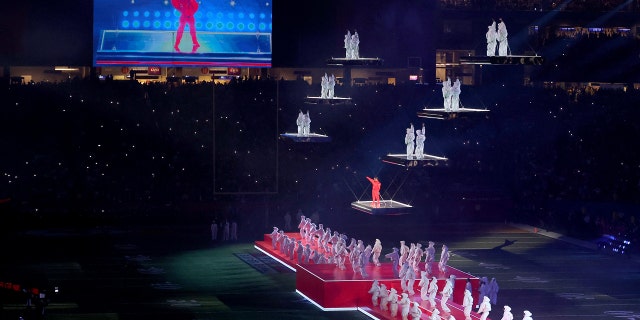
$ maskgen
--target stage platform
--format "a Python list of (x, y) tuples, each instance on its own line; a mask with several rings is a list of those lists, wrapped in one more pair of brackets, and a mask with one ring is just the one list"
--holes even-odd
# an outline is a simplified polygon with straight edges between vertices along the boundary
[(460, 64), (467, 65), (542, 65), (544, 62), (544, 58), (540, 56), (516, 55), (512, 55), (508, 56), (460, 56)]
[(351, 98), (347, 97), (339, 97), (327, 98), (323, 98), (319, 96), (315, 96), (311, 97), (305, 97), (303, 101), (307, 104), (316, 104), (321, 105), (319, 104), (328, 105), (346, 105), (351, 104), (352, 100)]
[(333, 58), (333, 57), (327, 60), (327, 65), (344, 66), (382, 66), (383, 63), (383, 59), (377, 58), (359, 58), (355, 59), (339, 58)]
[(464, 118), (479, 117), (483, 117), (488, 115), (489, 110), (485, 109), (463, 108), (459, 108), (455, 110), (446, 110), (443, 108), (426, 108), (417, 112), (417, 116), (421, 118), (435, 119), (444, 120), (450, 120)]
[(271, 67), (271, 33), (246, 32), (212, 32), (198, 31), (197, 36), (200, 47), (193, 47), (189, 32), (185, 32), (179, 47), (179, 52), (174, 49), (176, 31), (130, 30), (103, 30), (100, 39), (95, 56), (96, 65), (102, 66), (115, 65), (148, 65), (209, 66)]
[(319, 143), (326, 142), (330, 142), (331, 140), (332, 139), (328, 136), (320, 134), (312, 133), (306, 136), (299, 135), (296, 133), (283, 133), (285, 134), (280, 134), (281, 137), (291, 140), (295, 142), (315, 142)]
[(445, 157), (442, 157), (426, 154), (420, 159), (413, 157), (409, 158), (406, 154), (389, 154), (381, 158), (383, 162), (395, 165), (407, 167), (415, 167), (436, 166), (441, 165), (443, 162), (449, 160)]
[[(297, 263), (297, 257), (290, 259), (277, 249), (272, 248), (271, 234), (265, 234), (262, 240), (254, 242), (254, 247), (296, 272), (296, 292), (324, 311), (335, 311), (358, 310), (367, 314), (373, 315), (374, 319), (394, 319), (389, 312), (373, 306), (368, 292), (375, 279), (389, 289), (394, 288), (398, 291), (399, 297), (402, 292), (400, 280), (394, 276), (392, 263), (387, 259), (382, 258), (388, 252), (383, 252), (380, 266), (376, 266), (370, 263), (365, 267), (366, 274), (364, 277), (359, 273), (354, 272), (347, 259), (345, 270), (341, 270), (334, 264)], [(432, 262), (433, 274), (428, 278), (437, 277), (438, 293), (444, 288), (445, 282), (451, 275), (455, 276), (454, 292), (447, 305), (456, 319), (464, 319), (462, 304), (467, 278), (471, 281), (474, 303), (477, 302), (480, 279), (450, 266), (443, 272), (438, 269), (437, 262)], [(419, 303), (423, 313), (421, 319), (429, 319), (432, 309), (428, 302), (421, 299), (418, 284), (420, 279), (419, 275), (414, 284), (414, 295), (409, 296), (411, 300)], [(300, 233), (285, 233), (296, 240), (300, 240)], [(436, 307), (440, 309), (440, 294), (436, 298)], [(479, 319), (479, 315), (472, 311), (472, 319)], [(423, 261), (420, 267), (424, 271), (425, 266)], [(396, 318), (400, 318), (400, 309)], [(312, 248), (316, 248), (312, 242)], [(442, 317), (444, 312), (440, 310)]]
[(351, 203), (351, 207), (359, 211), (367, 213), (373, 215), (402, 215), (411, 213), (413, 207), (407, 204), (406, 204), (392, 200), (381, 200), (379, 206), (373, 206), (372, 201), (356, 201)]

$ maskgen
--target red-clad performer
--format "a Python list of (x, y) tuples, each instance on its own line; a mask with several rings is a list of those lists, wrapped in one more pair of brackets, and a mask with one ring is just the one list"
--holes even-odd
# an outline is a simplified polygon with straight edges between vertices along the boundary
[(183, 35), (184, 29), (187, 24), (189, 25), (189, 30), (192, 40), (193, 46), (192, 53), (196, 51), (200, 46), (199, 42), (197, 40), (195, 24), (195, 18), (194, 16), (197, 11), (199, 6), (197, 0), (170, 0), (175, 9), (180, 12), (179, 25), (177, 32), (174, 48), (176, 51), (180, 52), (179, 45), (181, 41)]
[(378, 179), (377, 177), (371, 178), (367, 176), (366, 178), (367, 178), (372, 185), (372, 206), (375, 207), (379, 207), (380, 205), (380, 193), (381, 183)]

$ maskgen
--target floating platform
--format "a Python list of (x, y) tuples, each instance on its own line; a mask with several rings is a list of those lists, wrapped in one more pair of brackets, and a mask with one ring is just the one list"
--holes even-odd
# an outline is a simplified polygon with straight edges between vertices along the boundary
[(330, 136), (320, 134), (312, 133), (308, 135), (304, 136), (305, 135), (299, 135), (296, 133), (283, 133), (285, 134), (280, 134), (281, 137), (292, 140), (295, 142), (330, 142), (331, 140)]
[(339, 97), (327, 98), (323, 98), (319, 96), (316, 96), (312, 97), (305, 97), (305, 103), (310, 104), (317, 104), (334, 105), (338, 105), (351, 104), (352, 99), (347, 97)]
[(382, 66), (383, 63), (383, 59), (377, 58), (359, 58), (355, 59), (339, 58), (333, 58), (333, 57), (327, 60), (327, 65), (344, 66)]
[(542, 65), (544, 62), (544, 58), (540, 56), (514, 55), (508, 56), (460, 56), (460, 64), (467, 65)]
[(413, 167), (436, 166), (441, 165), (441, 162), (447, 161), (448, 159), (444, 157), (434, 156), (435, 155), (424, 154), (420, 160), (414, 156), (408, 158), (406, 154), (389, 154), (382, 158), (383, 162), (395, 165), (407, 167)]
[(352, 202), (351, 206), (353, 209), (373, 215), (400, 215), (412, 213), (411, 212), (413, 208), (411, 205), (392, 200), (381, 200), (379, 205), (374, 206), (372, 201), (360, 201)]
[(454, 110), (446, 110), (443, 108), (426, 108), (422, 110), (417, 112), (417, 116), (423, 118), (445, 120), (449, 120), (461, 118), (465, 118), (481, 116), (485, 116), (490, 111), (487, 109), (459, 108)]

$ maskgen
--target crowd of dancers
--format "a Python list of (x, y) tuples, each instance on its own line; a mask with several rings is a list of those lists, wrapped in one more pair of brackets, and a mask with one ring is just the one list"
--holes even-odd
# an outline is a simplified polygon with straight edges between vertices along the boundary
[[(382, 256), (383, 248), (381, 239), (375, 239), (375, 243), (365, 245), (364, 241), (349, 237), (320, 223), (316, 224), (309, 218), (301, 215), (297, 228), (300, 237), (288, 234), (274, 226), (271, 233), (272, 249), (283, 253), (288, 259), (297, 261), (298, 264), (334, 264), (340, 270), (347, 270), (349, 266), (353, 272), (368, 279), (367, 266), (381, 267), (381, 257), (391, 261), (394, 278), (400, 278), (400, 288), (388, 288), (374, 279), (371, 287), (368, 292), (371, 296), (373, 307), (389, 313), (394, 318), (399, 312), (403, 320), (420, 319), (423, 313), (419, 303), (410, 299), (415, 295), (416, 281), (420, 299), (428, 303), (428, 309), (431, 313), (430, 319), (434, 320), (445, 319), (450, 320), (455, 319), (448, 304), (453, 295), (456, 278), (454, 274), (446, 278), (444, 287), (440, 290), (436, 273), (445, 274), (452, 253), (446, 244), (442, 245), (439, 259), (436, 264), (436, 250), (434, 241), (429, 241), (427, 247), (423, 249), (421, 243), (411, 243), (407, 245), (406, 241), (401, 240), (398, 247), (393, 247), (392, 251)], [(471, 310), (475, 307), (480, 319), (485, 320), (496, 303), (499, 287), (495, 278), (489, 279), (483, 276), (480, 283), (478, 304), (474, 305), (471, 282), (469, 279), (465, 288), (462, 306), (465, 320), (471, 319)], [(503, 320), (514, 320), (510, 306), (504, 306)], [(531, 312), (524, 311), (525, 319), (531, 319)], [(439, 293), (439, 302), (435, 301)], [(438, 270), (433, 270), (436, 265)]]

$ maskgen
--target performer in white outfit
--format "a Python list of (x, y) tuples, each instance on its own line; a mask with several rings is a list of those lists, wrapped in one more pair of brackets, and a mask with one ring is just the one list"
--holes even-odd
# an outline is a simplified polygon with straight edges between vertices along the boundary
[(327, 98), (332, 99), (335, 97), (335, 90), (336, 78), (334, 74), (333, 74), (328, 78), (327, 91)]
[(473, 297), (470, 290), (465, 290), (464, 295), (463, 302), (462, 307), (463, 305), (463, 311), (465, 316), (465, 320), (470, 320), (471, 318), (470, 314), (473, 306)]
[(435, 299), (437, 292), (438, 289), (437, 280), (435, 276), (434, 277), (433, 276), (429, 285), (428, 294), (429, 294), (428, 298), (431, 308), (435, 308), (436, 306)]
[(451, 108), (454, 112), (460, 108), (460, 98), (459, 98), (461, 91), (461, 83), (458, 77), (456, 80), (453, 85), (451, 91)]
[(351, 44), (352, 48), (352, 59), (359, 59), (359, 36), (357, 31), (354, 31), (354, 33), (352, 36), (352, 40)]
[(432, 312), (432, 314), (430, 318), (430, 320), (441, 320), (440, 313), (441, 312), (437, 309), (434, 309)]
[(508, 42), (508, 34), (506, 26), (501, 17), (499, 20), (497, 32), (498, 50), (498, 56), (508, 56), (509, 47)]
[(377, 280), (374, 280), (371, 287), (368, 292), (369, 293), (372, 295), (372, 304), (373, 306), (377, 306), (378, 304), (378, 299), (380, 295), (380, 288), (379, 284)]
[(406, 292), (411, 295), (414, 295), (415, 293), (413, 289), (415, 282), (416, 275), (414, 269), (410, 266), (408, 262), (405, 262), (408, 266), (404, 275), (401, 280), (402, 288), (404, 292)]
[(310, 124), (311, 120), (310, 118), (309, 111), (306, 111), (308, 112), (304, 115), (303, 122), (303, 130), (302, 135), (305, 136), (309, 136), (310, 132)]
[(411, 318), (411, 320), (420, 320), (422, 313), (422, 312), (417, 302), (413, 302), (410, 309), (409, 314)]
[(415, 142), (414, 144), (415, 138), (414, 127), (412, 123), (410, 127), (406, 129), (405, 141), (406, 147), (407, 159), (409, 159), (413, 158), (415, 146)]
[(522, 320), (533, 320), (532, 317), (532, 313), (530, 311), (526, 310), (524, 312), (524, 316)]
[(502, 316), (501, 320), (513, 320), (514, 318), (512, 312), (511, 314), (511, 310), (510, 306), (506, 305), (504, 307), (503, 318)]
[(487, 51), (486, 55), (489, 56), (495, 56), (496, 51), (497, 39), (497, 29), (495, 20), (493, 20), (491, 25), (488, 26), (488, 29), (486, 34), (487, 46)]
[(302, 136), (303, 134), (303, 129), (304, 113), (300, 110), (296, 121), (297, 127), (297, 132), (298, 136)]
[(425, 271), (421, 271), (421, 280), (420, 280), (418, 285), (420, 288), (420, 296), (423, 301), (427, 300), (428, 298), (428, 294), (429, 282), (428, 273)]
[(400, 302), (399, 301), (400, 307), (402, 320), (408, 320), (408, 318), (411, 302), (407, 293), (402, 293), (402, 296)]
[(386, 311), (388, 310), (388, 306), (389, 300), (388, 301), (389, 292), (387, 289), (385, 284), (381, 284), (380, 287), (380, 291), (379, 295), (380, 299), (380, 306), (381, 310)]
[(391, 288), (390, 291), (389, 295), (387, 299), (389, 301), (390, 307), (389, 305), (391, 315), (392, 317), (396, 317), (398, 310), (398, 296), (397, 292), (395, 288)]
[(374, 245), (372, 249), (373, 255), (372, 260), (373, 262), (376, 266), (380, 266), (379, 256), (380, 257), (382, 250), (382, 248), (381, 241), (378, 239), (376, 239)]
[(329, 79), (326, 73), (325, 73), (323, 77), (321, 79), (321, 98), (324, 99), (328, 98), (329, 83)]
[(345, 34), (344, 42), (344, 46), (346, 54), (346, 56), (345, 54), (346, 59), (351, 59), (351, 39), (352, 37), (350, 32), (348, 29), (346, 36)]
[(442, 297), (440, 302), (441, 306), (441, 308), (444, 312), (448, 313), (451, 311), (449, 307), (448, 308), (447, 303), (449, 299), (453, 293), (453, 283), (451, 279), (447, 279), (444, 287), (441, 293)]
[[(423, 159), (424, 157), (424, 145), (426, 138), (426, 132), (425, 125), (423, 122), (422, 127), (422, 129), (420, 129), (416, 130), (416, 136), (415, 141), (416, 139), (415, 150), (415, 157), (418, 159)], [(419, 259), (421, 258), (420, 256)]]
[(485, 296), (477, 312), (481, 314), (480, 320), (486, 320), (491, 310), (491, 305), (489, 297)]
[(451, 107), (451, 79), (447, 77), (447, 80), (443, 82), (443, 86), (442, 91), (444, 102), (443, 106), (445, 111), (450, 111)]

